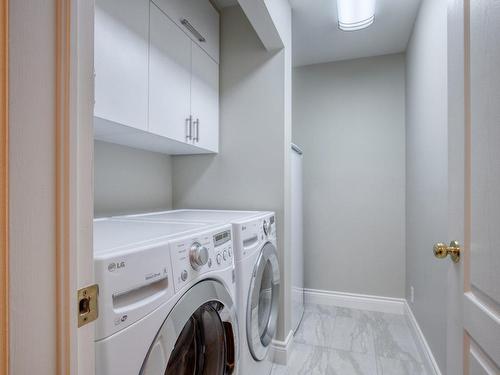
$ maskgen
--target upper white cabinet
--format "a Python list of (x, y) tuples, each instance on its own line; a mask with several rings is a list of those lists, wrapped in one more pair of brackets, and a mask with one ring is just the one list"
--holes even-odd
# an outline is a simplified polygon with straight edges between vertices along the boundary
[(197, 45), (192, 43), (192, 53), (191, 100), (191, 110), (193, 125), (193, 143), (198, 146), (216, 152), (218, 151), (219, 129), (219, 66)]
[(179, 27), (185, 31), (188, 36), (206, 52), (219, 64), (219, 15), (208, 0), (152, 0), (155, 4), (167, 14)]
[(96, 0), (95, 39), (96, 98), (94, 127), (96, 139), (171, 154), (189, 154), (218, 152), (219, 118), (219, 15), (207, 0)]
[(150, 26), (150, 64), (149, 87), (149, 131), (180, 141), (187, 141), (190, 112), (191, 78), (191, 40), (159, 9), (151, 3)]
[(149, 0), (97, 0), (95, 10), (95, 41), (94, 64), (96, 77), (95, 82), (95, 106), (94, 113), (96, 117), (128, 126), (138, 129), (146, 130), (148, 122), (148, 49), (149, 19)]

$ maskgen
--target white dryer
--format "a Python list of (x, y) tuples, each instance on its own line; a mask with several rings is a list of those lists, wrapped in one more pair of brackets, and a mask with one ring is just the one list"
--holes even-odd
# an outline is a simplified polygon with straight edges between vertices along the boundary
[(277, 329), (277, 323), (279, 307), (280, 281), (280, 275), (276, 239), (276, 225), (274, 213), (262, 213), (262, 215), (248, 219), (233, 222), (235, 265), (235, 270), (237, 277), (237, 305), (241, 338), (246, 337), (247, 345), (241, 345), (240, 366), (240, 374), (247, 375), (259, 374), (266, 375), (270, 373), (272, 368), (272, 358), (270, 358), (270, 348)]
[(96, 374), (114, 375), (161, 374), (234, 374), (238, 371), (239, 337), (234, 296), (234, 265), (232, 256), (223, 257), (223, 253), (232, 254), (231, 226), (182, 222), (143, 222), (131, 220), (97, 219), (94, 223), (94, 251), (96, 279), (100, 289), (100, 315), (96, 323)]
[(196, 210), (176, 210), (127, 216), (121, 218), (154, 222), (163, 221), (194, 221), (210, 223), (232, 223), (234, 238), (234, 254), (235, 262), (237, 307), (240, 332), (241, 344), (239, 374), (247, 375), (266, 375), (270, 373), (272, 366), (270, 351), (272, 340), (276, 332), (279, 307), (280, 277), (276, 238), (276, 221), (274, 212), (256, 211)]

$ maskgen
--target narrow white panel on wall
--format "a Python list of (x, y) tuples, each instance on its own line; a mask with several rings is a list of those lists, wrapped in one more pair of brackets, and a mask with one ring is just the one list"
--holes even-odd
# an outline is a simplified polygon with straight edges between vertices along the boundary
[(303, 207), (302, 172), (302, 150), (292, 143), (291, 172), (291, 194), (292, 198), (291, 213), (291, 220), (292, 236), (291, 240), (292, 286), (292, 328), (295, 332), (298, 328), (300, 322), (304, 311), (304, 278), (303, 271), (304, 267), (303, 260)]

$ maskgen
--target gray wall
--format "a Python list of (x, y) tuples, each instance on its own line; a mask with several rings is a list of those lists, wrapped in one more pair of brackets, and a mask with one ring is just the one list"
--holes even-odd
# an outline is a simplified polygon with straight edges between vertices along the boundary
[[(285, 54), (283, 50), (271, 52), (265, 50), (252, 27), (239, 7), (224, 8), (221, 15), (220, 113), (220, 151), (218, 155), (173, 156), (173, 199), (175, 208), (197, 208), (259, 210), (271, 210), (276, 212), (278, 227), (278, 250), (283, 260), (284, 249), (283, 242), (284, 228), (285, 150), (289, 151), (289, 147), (285, 147), (287, 127), (285, 121)], [(285, 329), (284, 315), (280, 315), (278, 339), (283, 339)], [(281, 314), (285, 309), (282, 301)], [(284, 262), (280, 262), (282, 273)]]
[(94, 215), (97, 217), (124, 213), (168, 209), (172, 207), (171, 157), (163, 154), (145, 151), (114, 144), (99, 141), (95, 141), (94, 146)]
[(304, 220), (305, 288), (318, 289), (395, 297), (404, 297), (405, 269), (405, 96), (404, 54), (306, 66), (294, 69), (293, 96), (293, 141), (304, 150)]
[(447, 240), (448, 227), (447, 222), (447, 193), (448, 189), (447, 164), (448, 147), (447, 124), (447, 2), (443, 0), (423, 0), (407, 50), (406, 93), (407, 139), (407, 166), (406, 273), (406, 297), (410, 300), (410, 287), (414, 287), (415, 302), (409, 303), (443, 373), (446, 373), (446, 296), (448, 262), (438, 261), (432, 255), (433, 243)]

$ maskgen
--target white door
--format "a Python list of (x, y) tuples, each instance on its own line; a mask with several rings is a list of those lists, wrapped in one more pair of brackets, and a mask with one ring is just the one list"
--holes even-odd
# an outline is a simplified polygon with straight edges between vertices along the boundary
[(149, 84), (149, 131), (175, 140), (185, 142), (190, 133), (190, 103), (191, 61), (191, 41), (179, 27), (172, 21), (155, 5), (151, 2), (150, 9), (150, 61)]
[(192, 66), (191, 89), (191, 113), (193, 117), (193, 144), (208, 150), (218, 152), (219, 124), (219, 65), (203, 50), (196, 44), (192, 42)]
[(500, 228), (500, 2), (496, 0), (454, 0), (449, 2), (448, 24), (449, 110), (449, 194), (450, 203), (449, 220), (449, 239), (459, 241), (462, 245), (462, 257), (458, 264), (450, 263), (448, 278), (447, 370), (449, 374), (500, 374), (500, 238), (498, 233)]
[(143, 130), (147, 130), (148, 92), (148, 38), (149, 0), (97, 0), (95, 10), (95, 73), (97, 78), (95, 88), (95, 116), (114, 122)]

